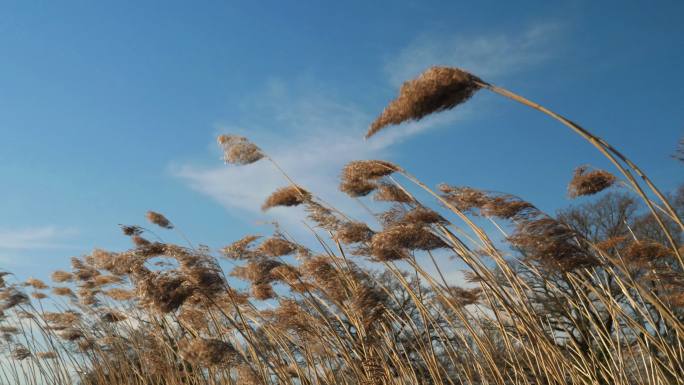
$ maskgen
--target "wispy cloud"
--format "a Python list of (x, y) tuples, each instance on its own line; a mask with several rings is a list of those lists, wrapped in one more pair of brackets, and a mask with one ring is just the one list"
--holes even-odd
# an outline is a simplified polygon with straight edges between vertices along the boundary
[[(278, 128), (277, 133), (254, 122), (249, 134), (235, 127), (223, 128), (221, 131), (246, 134), (261, 147), (299, 184), (341, 209), (348, 210), (351, 215), (362, 215), (363, 210), (354, 202), (338, 191), (340, 169), (349, 161), (361, 159), (383, 159), (390, 156), (389, 148), (394, 144), (415, 133), (467, 116), (467, 110), (439, 115), (422, 121), (405, 124), (374, 140), (366, 141), (364, 135), (371, 117), (360, 108), (313, 95), (299, 96), (284, 94), (282, 87), (277, 94), (264, 95), (260, 98), (269, 109), (266, 113), (273, 117), (272, 126)], [(269, 194), (279, 187), (287, 185), (287, 181), (268, 160), (245, 166), (226, 166), (220, 163), (217, 156), (217, 166), (203, 167), (185, 164), (172, 167), (172, 173), (181, 178), (192, 188), (213, 198), (227, 208), (245, 210), (253, 214), (260, 211), (260, 206)], [(303, 216), (295, 210), (275, 208), (272, 213), (280, 220), (299, 220)]]
[(539, 22), (528, 26), (520, 31), (509, 31), (495, 34), (477, 35), (460, 34), (445, 37), (437, 34), (423, 34), (410, 43), (396, 55), (391, 57), (387, 62), (385, 69), (392, 84), (399, 85), (405, 80), (412, 78), (431, 65), (457, 66), (471, 71), (484, 78), (505, 76), (538, 65), (549, 58), (563, 28), (559, 22)]
[[(395, 127), (370, 141), (364, 141), (363, 136), (373, 116), (360, 106), (340, 101), (321, 94), (291, 91), (286, 83), (272, 80), (257, 98), (258, 111), (244, 115), (239, 125), (231, 123), (220, 128), (221, 133), (230, 132), (244, 134), (252, 139), (280, 164), (296, 182), (343, 209), (350, 209), (352, 213), (362, 211), (337, 190), (339, 172), (343, 165), (352, 160), (363, 159), (380, 159), (390, 157), (392, 145), (427, 129), (452, 123), (457, 120), (469, 118), (477, 114), (470, 105), (461, 106), (458, 110), (436, 115), (421, 121)], [(539, 23), (519, 33), (473, 37), (463, 36), (437, 37), (424, 35), (415, 40), (389, 60), (386, 69), (389, 81), (395, 84), (412, 77), (432, 64), (456, 65), (475, 69), (483, 76), (500, 75), (516, 71), (544, 60), (547, 54), (546, 47), (559, 27), (555, 24)], [(205, 167), (188, 164), (174, 165), (172, 173), (183, 180), (192, 188), (214, 199), (227, 208), (258, 212), (263, 200), (275, 189), (288, 183), (271, 165), (264, 161), (244, 167), (232, 167), (219, 164), (217, 155), (217, 165)], [(280, 220), (297, 220), (302, 217), (294, 210), (276, 210), (272, 213)], [(238, 127), (251, 127), (248, 132)]]
[(56, 250), (74, 249), (78, 247), (68, 242), (80, 233), (77, 229), (70, 227), (61, 227), (49, 225), (47, 226), (39, 226), (20, 228), (10, 228), (0, 229), (0, 264), (3, 266), (23, 267), (32, 266), (38, 266), (33, 258), (27, 258), (28, 255), (42, 254)]
[(65, 228), (54, 226), (40, 226), (38, 227), (33, 227), (17, 229), (0, 229), (0, 250), (16, 250), (39, 249), (61, 248), (70, 247), (68, 244), (64, 243), (65, 240), (78, 234), (78, 231), (74, 228)]

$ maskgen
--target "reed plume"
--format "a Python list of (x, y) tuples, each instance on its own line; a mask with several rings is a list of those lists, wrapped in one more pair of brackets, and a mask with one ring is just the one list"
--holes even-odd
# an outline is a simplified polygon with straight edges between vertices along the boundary
[(173, 225), (164, 215), (157, 212), (151, 211), (146, 212), (146, 217), (149, 222), (166, 229), (173, 229)]
[(581, 196), (592, 195), (604, 190), (608, 188), (614, 184), (616, 180), (615, 176), (604, 170), (588, 170), (588, 168), (583, 166), (576, 169), (572, 179), (568, 186), (568, 195), (573, 198)]
[(415, 79), (405, 82), (401, 87), (398, 97), (389, 104), (382, 113), (371, 125), (365, 137), (369, 138), (388, 125), (398, 124), (410, 120), (418, 120), (432, 113), (450, 109), (468, 100), (480, 87), (481, 80), (473, 75), (459, 68), (443, 67), (434, 66), (429, 68)]
[(278, 189), (268, 197), (262, 206), (262, 210), (267, 210), (274, 207), (281, 206), (288, 207), (293, 206), (297, 206), (311, 199), (311, 194), (300, 187), (292, 185)]
[(391, 174), (399, 170), (397, 166), (387, 161), (375, 160), (367, 160), (365, 161), (357, 161), (351, 162), (344, 167), (341, 178), (340, 190), (353, 197), (358, 197), (367, 195), (379, 187), (377, 181), (378, 179)]
[(252, 143), (244, 137), (233, 135), (219, 135), (217, 138), (217, 142), (224, 152), (224, 161), (229, 164), (244, 165), (250, 164), (258, 161), (264, 157), (264, 155), (259, 147)]

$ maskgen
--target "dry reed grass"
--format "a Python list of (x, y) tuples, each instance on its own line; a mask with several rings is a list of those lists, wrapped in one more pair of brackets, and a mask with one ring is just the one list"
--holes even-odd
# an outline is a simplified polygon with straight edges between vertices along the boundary
[[(684, 274), (682, 260), (681, 215), (684, 211), (684, 187), (667, 201), (633, 163), (606, 143), (574, 124), (536, 104), (532, 107), (551, 115), (588, 139), (616, 164), (642, 202), (643, 210), (632, 196), (603, 193), (598, 199), (550, 216), (516, 196), (444, 184), (435, 192), (396, 164), (375, 160), (352, 162), (342, 170), (340, 189), (356, 199), (375, 191), (375, 201), (391, 202), (391, 207), (377, 214), (378, 223), (363, 223), (350, 218), (285, 177), (290, 185), (273, 192), (262, 208), (304, 206), (316, 246), (306, 247), (279, 231), (269, 238), (250, 234), (214, 253), (206, 247), (184, 247), (164, 242), (140, 226), (120, 226), (134, 246), (122, 252), (99, 250), (71, 261), (71, 270), (52, 273), (53, 287), (35, 278), (20, 283), (7, 273), (0, 273), (1, 384), (137, 384), (141, 385), (220, 384), (354, 385), (453, 384), (537, 385), (542, 384), (684, 384)], [(371, 126), (369, 136), (387, 126), (448, 109), (466, 101), (475, 91), (485, 88), (531, 106), (529, 101), (456, 68), (434, 67), (402, 87), (400, 94)], [(254, 144), (241, 136), (221, 135), (218, 140), (228, 164), (246, 165), (268, 157)], [(579, 168), (568, 187), (571, 196), (594, 195), (616, 183), (618, 178), (605, 171)], [(443, 272), (457, 258), (465, 269), (466, 285), (457, 287)], [(162, 214), (149, 211), (146, 219), (164, 229), (179, 230)], [(628, 170), (636, 173), (659, 200), (650, 199)], [(436, 203), (419, 201), (411, 190), (424, 190)], [(477, 223), (484, 219), (497, 230), (491, 235)], [(224, 270), (217, 257), (222, 256), (232, 264), (230, 271)], [(494, 241), (497, 231), (505, 235)]]

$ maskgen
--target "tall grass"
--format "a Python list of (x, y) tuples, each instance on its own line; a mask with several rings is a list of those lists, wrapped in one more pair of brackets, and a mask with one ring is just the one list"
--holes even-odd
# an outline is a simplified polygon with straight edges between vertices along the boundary
[[(377, 160), (354, 161), (343, 168), (340, 189), (355, 199), (372, 194), (378, 203), (362, 203), (371, 212), (390, 203), (389, 209), (377, 212), (373, 224), (356, 221), (294, 181), (268, 155), (246, 138), (222, 134), (218, 139), (227, 163), (246, 167), (256, 161), (269, 161), (283, 173), (286, 184), (267, 199), (262, 208), (301, 206), (305, 211), (312, 242), (298, 243), (279, 228), (267, 239), (250, 234), (215, 253), (207, 248), (165, 243), (151, 231), (139, 226), (122, 226), (134, 247), (121, 253), (99, 250), (71, 261), (71, 271), (54, 271), (52, 287), (35, 278), (21, 282), (5, 272), (1, 281), (3, 356), (0, 362), (0, 383), (23, 384), (398, 384), (684, 384), (684, 275), (681, 244), (684, 188), (671, 203), (635, 164), (603, 140), (573, 122), (523, 98), (456, 68), (434, 67), (402, 87), (400, 94), (371, 126), (369, 137), (389, 126), (455, 107), (480, 89), (488, 89), (548, 114), (581, 135), (614, 163), (624, 180), (604, 170), (578, 168), (569, 183), (569, 196), (601, 196), (553, 217), (517, 196), (443, 184), (433, 190), (399, 165)], [(164, 230), (176, 231), (174, 224), (161, 213), (147, 212), (148, 221)], [(458, 285), (442, 271), (456, 262), (465, 267), (464, 280)], [(627, 193), (601, 192), (621, 185)], [(218, 258), (226, 259), (231, 271), (224, 271)], [(239, 289), (238, 280), (248, 283), (248, 290)]]

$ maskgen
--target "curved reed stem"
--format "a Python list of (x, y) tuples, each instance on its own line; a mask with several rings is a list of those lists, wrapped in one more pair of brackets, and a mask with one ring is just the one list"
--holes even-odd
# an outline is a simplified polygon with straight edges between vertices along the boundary
[(604, 140), (596, 136), (579, 125), (564, 117), (542, 106), (508, 90), (485, 82), (475, 82), (480, 86), (498, 94), (518, 102), (541, 112), (560, 122), (574, 131), (594, 146), (616, 166), (632, 185), (638, 194), (644, 201), (654, 217), (664, 232), (681, 266), (684, 268), (684, 260), (670, 231), (662, 219), (657, 213), (651, 201), (630, 171), (619, 161), (623, 162), (638, 175), (661, 201), (668, 214), (678, 225), (683, 232), (684, 230), (684, 224), (674, 209), (666, 198), (639, 167), (620, 152)]

